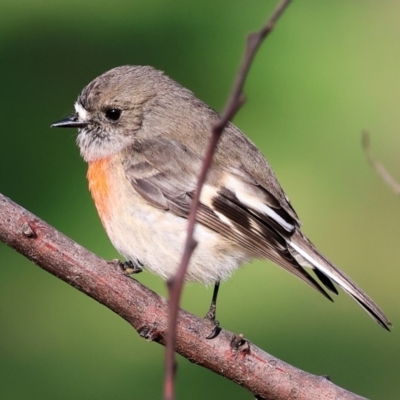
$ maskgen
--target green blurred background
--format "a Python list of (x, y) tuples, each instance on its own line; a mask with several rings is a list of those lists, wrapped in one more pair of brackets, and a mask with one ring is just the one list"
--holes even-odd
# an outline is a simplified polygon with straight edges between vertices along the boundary
[[(256, 262), (240, 270), (222, 287), (218, 316), (224, 328), (241, 333), (268, 352), (311, 373), (329, 375), (335, 383), (372, 399), (399, 399), (400, 349), (399, 319), (400, 201), (367, 164), (361, 148), (361, 130), (369, 129), (375, 154), (400, 181), (399, 165), (400, 135), (400, 1), (295, 0), (260, 50), (245, 88), (249, 100), (234, 122), (252, 138), (269, 159), (304, 224), (304, 230), (321, 250), (366, 290), (388, 314), (395, 327), (391, 334), (381, 329), (343, 292), (332, 305), (305, 285), (268, 262)], [(69, 114), (80, 90), (98, 74), (121, 64), (149, 64), (163, 70), (218, 110), (222, 108), (243, 51), (246, 33), (259, 28), (276, 5), (275, 1), (229, 1), (95, 0), (0, 0), (0, 85), (2, 93), (0, 163), (0, 191), (94, 252), (108, 259), (118, 257), (103, 231), (87, 189), (84, 164), (75, 145), (76, 131), (49, 130), (50, 123)], [(163, 371), (163, 347), (141, 340), (131, 326), (110, 311), (37, 267), (7, 247), (0, 244), (0, 399), (161, 399)], [(236, 385), (180, 358), (177, 382), (178, 398), (251, 399), (251, 395)], [(206, 313), (212, 290), (193, 284), (185, 289), (183, 307), (198, 315)], [(164, 282), (146, 272), (137, 279), (164, 295)]]

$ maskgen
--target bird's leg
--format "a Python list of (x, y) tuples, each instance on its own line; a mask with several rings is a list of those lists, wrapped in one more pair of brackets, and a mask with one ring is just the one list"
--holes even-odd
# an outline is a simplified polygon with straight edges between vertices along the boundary
[(111, 261), (111, 263), (121, 268), (126, 275), (137, 274), (143, 271), (143, 264), (138, 260), (121, 261), (117, 259)]
[(219, 326), (219, 322), (215, 319), (216, 317), (216, 305), (220, 282), (216, 282), (214, 287), (212, 299), (209, 310), (208, 311), (205, 317), (205, 319), (206, 319), (212, 322), (213, 326), (212, 332), (205, 338), (208, 339), (212, 339), (216, 337), (219, 333), (221, 329)]

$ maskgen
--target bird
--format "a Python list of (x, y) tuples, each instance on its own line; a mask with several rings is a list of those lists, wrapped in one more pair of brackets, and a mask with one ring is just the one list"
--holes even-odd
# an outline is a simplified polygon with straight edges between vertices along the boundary
[[(77, 142), (81, 155), (88, 164), (87, 177), (90, 191), (102, 223), (114, 247), (126, 260), (126, 269), (130, 272), (140, 272), (144, 268), (168, 281), (175, 273), (182, 257), (189, 213), (204, 155), (214, 126), (219, 121), (219, 114), (178, 83), (154, 67), (125, 65), (110, 70), (97, 77), (83, 89), (74, 105), (75, 113), (51, 125), (58, 128), (78, 128)], [(337, 285), (349, 295), (381, 326), (389, 332), (391, 323), (382, 310), (357, 284), (319, 252), (309, 239), (302, 233), (300, 220), (266, 159), (252, 141), (233, 124), (228, 123), (222, 135), (200, 197), (194, 234), (198, 243), (187, 270), (186, 280), (214, 286), (211, 304), (206, 317), (216, 325), (209, 339), (217, 333), (216, 304), (220, 282), (229, 278), (236, 269), (253, 259), (267, 259), (299, 278), (328, 299), (333, 300), (327, 292), (338, 294)]]

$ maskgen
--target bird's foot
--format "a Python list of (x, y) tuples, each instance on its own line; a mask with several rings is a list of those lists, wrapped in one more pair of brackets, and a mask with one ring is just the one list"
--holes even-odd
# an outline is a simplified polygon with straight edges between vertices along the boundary
[(113, 259), (115, 260), (110, 261), (110, 263), (121, 268), (125, 275), (129, 276), (129, 275), (133, 274), (137, 274), (143, 271), (143, 265), (139, 260), (131, 261), (133, 260), (126, 261), (122, 261), (117, 259)]
[(205, 317), (203, 318), (208, 321), (209, 321), (212, 327), (211, 333), (205, 338), (209, 340), (213, 339), (218, 336), (221, 330), (220, 326), (219, 321), (216, 320), (216, 308), (215, 304), (211, 304), (210, 308)]

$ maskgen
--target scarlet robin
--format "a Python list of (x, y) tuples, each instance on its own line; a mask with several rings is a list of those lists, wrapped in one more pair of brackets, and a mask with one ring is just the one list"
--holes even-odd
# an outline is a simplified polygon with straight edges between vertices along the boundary
[[(170, 278), (176, 270), (182, 255), (189, 210), (201, 165), (212, 127), (218, 120), (218, 114), (187, 90), (161, 72), (147, 66), (122, 66), (102, 74), (85, 87), (78, 98), (73, 115), (52, 125), (56, 127), (76, 127), (79, 131), (77, 140), (82, 156), (89, 164), (88, 175), (89, 187), (102, 222), (113, 245), (138, 270), (143, 266), (165, 279)], [(195, 232), (199, 244), (195, 251), (187, 273), (187, 280), (216, 285), (213, 300), (208, 316), (215, 320), (215, 302), (220, 281), (227, 279), (242, 264), (253, 258), (269, 259), (307, 283), (330, 300), (325, 288), (337, 295), (336, 283), (358, 303), (387, 331), (391, 323), (380, 308), (346, 275), (323, 256), (301, 232), (299, 219), (266, 160), (253, 143), (234, 124), (229, 124), (224, 132), (201, 196)]]

